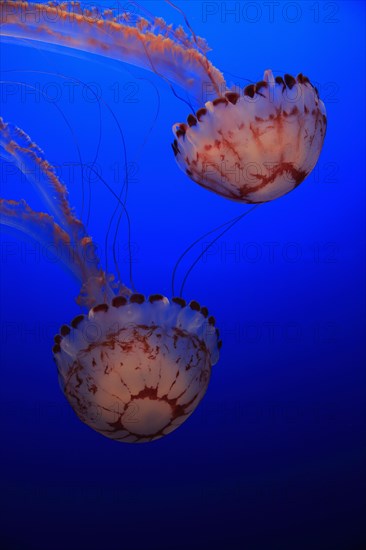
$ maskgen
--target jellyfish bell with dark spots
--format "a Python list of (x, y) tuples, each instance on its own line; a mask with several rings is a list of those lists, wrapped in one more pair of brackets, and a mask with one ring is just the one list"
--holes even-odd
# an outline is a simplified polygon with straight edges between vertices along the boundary
[(36, 212), (23, 200), (0, 199), (0, 223), (20, 230), (46, 246), (53, 245), (57, 251), (57, 256), (77, 278), (82, 286), (77, 302), (89, 312), (77, 315), (69, 325), (63, 325), (55, 338), (53, 353), (57, 366), (60, 385), (68, 401), (79, 418), (89, 426), (103, 435), (117, 441), (134, 443), (151, 441), (163, 437), (176, 429), (189, 417), (201, 401), (208, 387), (212, 367), (218, 360), (221, 344), (215, 321), (206, 308), (193, 301), (187, 304), (182, 298), (168, 299), (158, 294), (145, 299), (144, 295), (135, 293), (101, 269), (95, 246), (84, 225), (76, 216), (69, 203), (67, 190), (39, 147), (20, 129), (4, 123), (0, 117), (0, 149), (2, 154), (16, 165), (36, 188), (50, 212)]
[(170, 300), (160, 295), (150, 296), (148, 300), (141, 294), (115, 296), (110, 303), (99, 304), (90, 309), (88, 315), (76, 317), (69, 326), (64, 325), (56, 337), (53, 352), (58, 371), (60, 385), (68, 401), (80, 420), (101, 434), (116, 441), (133, 443), (148, 442), (163, 437), (178, 428), (194, 411), (206, 392), (211, 374), (211, 367), (217, 362), (221, 345), (213, 317), (209, 317), (206, 308), (201, 308), (196, 301), (186, 305), (180, 298)]
[(150, 441), (160, 438), (178, 428), (193, 412), (206, 392), (210, 378), (212, 365), (218, 360), (220, 343), (214, 319), (196, 302), (187, 303), (178, 299), (169, 300), (161, 295), (150, 296), (147, 300), (140, 294), (132, 294), (129, 298), (124, 296), (115, 297), (110, 304), (101, 304), (91, 309), (85, 317), (78, 317), (56, 337), (53, 350), (58, 369), (60, 384), (67, 399), (79, 418), (93, 429), (114, 440), (135, 443)]
[(240, 202), (256, 204), (271, 201), (291, 191), (299, 185), (313, 169), (317, 162), (322, 148), (326, 130), (326, 112), (317, 90), (306, 77), (300, 74), (295, 78), (290, 75), (274, 78), (272, 71), (266, 70), (262, 81), (246, 87), (241, 95), (234, 91), (227, 91), (224, 96), (208, 102), (195, 115), (188, 115), (187, 124), (179, 124), (172, 127), (176, 137), (172, 146), (178, 165), (189, 177), (200, 185), (222, 196)]

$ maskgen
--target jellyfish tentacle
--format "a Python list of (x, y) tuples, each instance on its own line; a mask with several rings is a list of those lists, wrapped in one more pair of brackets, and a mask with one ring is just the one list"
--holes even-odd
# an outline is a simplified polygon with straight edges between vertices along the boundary
[(69, 234), (56, 223), (53, 217), (46, 213), (34, 211), (23, 199), (19, 201), (0, 199), (0, 218), (1, 224), (18, 230), (28, 235), (38, 242), (51, 250), (74, 275), (80, 280), (82, 279), (79, 264), (73, 256), (72, 245)]
[[(72, 259), (76, 264), (76, 273), (82, 284), (82, 290), (78, 300), (80, 304), (90, 307), (103, 299), (110, 299), (115, 295), (115, 291), (129, 295), (131, 291), (121, 283), (114, 283), (112, 277), (99, 268), (99, 260), (93, 240), (88, 234), (82, 222), (74, 215), (68, 200), (68, 191), (58, 178), (54, 168), (46, 159), (39, 147), (20, 129), (5, 123), (0, 118), (0, 147), (5, 151), (7, 158), (15, 162), (26, 177), (35, 183), (40, 192), (46, 199), (51, 211), (57, 215), (56, 220), (46, 213), (34, 212), (25, 202), (3, 201), (0, 223), (10, 225), (31, 234), (38, 240), (47, 237), (47, 243), (58, 243), (58, 236), (62, 230), (63, 239), (62, 244), (70, 243), (72, 254)], [(58, 218), (62, 223), (57, 224)]]
[[(110, 105), (97, 95), (93, 89), (86, 82), (62, 73), (48, 71), (30, 70), (21, 70), (22, 73), (48, 75), (72, 81), (83, 85), (95, 98), (98, 104), (99, 116), (99, 130), (98, 141), (93, 161), (89, 164), (89, 172), (93, 172), (101, 181), (105, 186), (105, 182), (98, 172), (93, 168), (97, 161), (100, 149), (102, 129), (101, 104), (105, 106), (111, 115), (118, 129), (122, 142), (124, 155), (126, 159), (126, 150), (123, 132), (120, 124), (115, 114)], [(84, 202), (84, 164), (82, 160), (79, 146), (68, 121), (63, 112), (56, 103), (53, 104), (60, 113), (70, 130), (76, 146), (81, 169), (82, 197), (81, 214), (79, 219), (83, 220)], [(108, 258), (107, 254), (108, 246), (108, 238), (112, 222), (116, 213), (119, 209), (121, 201), (117, 201), (116, 207), (111, 219), (106, 236), (105, 243), (105, 250), (106, 272), (107, 270)], [(158, 102), (158, 109), (155, 115), (154, 120), (147, 133), (141, 148), (142, 149), (148, 138), (157, 119), (160, 108), (159, 94), (157, 94)], [(90, 218), (91, 194), (90, 175), (88, 179), (89, 195), (89, 199), (87, 208), (86, 223), (88, 225)], [(125, 179), (120, 194), (120, 198), (125, 190), (124, 203), (127, 200), (128, 186)], [(20, 72), (19, 70), (11, 69), (6, 69), (3, 73), (9, 73)], [(23, 82), (16, 82), (17, 85), (35, 88)], [(117, 273), (119, 273), (119, 267), (115, 260), (115, 268)], [(15, 81), (0, 81), (0, 85), (6, 83)], [(7, 153), (6, 158), (11, 161), (11, 157)], [(141, 77), (138, 80), (148, 80)], [(114, 241), (117, 237), (117, 230), (114, 239)], [(127, 165), (127, 159), (125, 164)]]
[[(58, 111), (69, 130), (77, 152), (81, 174), (82, 198), (82, 203), (80, 219), (83, 219), (85, 197), (84, 182), (84, 165), (79, 144), (74, 131), (69, 121), (64, 112), (57, 103), (52, 102), (53, 107)], [(30, 84), (25, 82), (10, 80), (0, 80), (0, 85), (7, 84), (12, 84), (37, 91), (39, 91), (47, 101), (48, 97), (45, 92)], [(28, 70), (7, 69), (2, 71), (4, 73), (19, 73), (46, 74), (71, 79), (71, 77), (67, 77), (61, 73), (53, 73), (44, 71)], [(92, 88), (84, 82), (78, 81), (84, 85), (94, 96), (99, 106), (99, 110), (100, 112), (100, 100)], [(89, 201), (87, 210), (89, 215), (90, 209), (90, 196), (91, 194), (90, 181), (88, 181), (89, 191)], [(101, 141), (101, 113), (99, 112), (99, 141)], [(95, 158), (97, 158), (99, 147), (99, 142), (98, 144)], [(87, 222), (88, 224), (88, 217)]]
[(161, 18), (152, 16), (148, 18), (129, 13), (118, 14), (110, 9), (102, 11), (96, 8), (83, 9), (78, 2), (66, 2), (46, 4), (4, 0), (0, 6), (1, 36), (13, 39), (25, 39), (100, 55), (114, 59), (160, 73), (165, 78), (176, 83), (194, 96), (201, 104), (202, 100), (202, 87), (205, 82), (212, 86), (219, 96), (227, 87), (223, 75), (207, 58), (205, 54), (208, 48), (203, 39), (188, 37), (181, 27), (175, 29)]
[[(66, 188), (59, 180), (54, 169), (46, 159), (43, 152), (30, 138), (24, 131), (0, 119), (0, 146), (8, 155), (9, 160), (13, 161), (28, 180), (33, 183), (36, 188), (44, 199), (50, 211), (63, 229), (68, 234), (71, 241), (75, 241), (75, 249), (78, 256), (78, 262), (82, 267), (82, 249), (89, 241), (86, 231), (81, 221), (76, 218), (73, 213), (68, 200), (68, 193)], [(92, 261), (98, 261), (95, 255)], [(86, 275), (81, 278), (85, 280)]]
[[(176, 295), (175, 290), (175, 281), (177, 272), (180, 265), (183, 260), (192, 249), (201, 241), (205, 238), (214, 233), (227, 226), (235, 221), (239, 221), (242, 217), (242, 214), (225, 222), (206, 232), (193, 241), (181, 254), (177, 260), (174, 266), (172, 274), (172, 295), (174, 296)], [(182, 296), (182, 291), (179, 295)], [(212, 246), (213, 243), (209, 245)]]
[(109, 299), (115, 295), (110, 287), (111, 279), (105, 272), (99, 268), (99, 260), (95, 255), (92, 241), (84, 238), (81, 242), (75, 245), (66, 231), (56, 223), (53, 217), (46, 213), (34, 211), (23, 199), (19, 201), (0, 199), (0, 223), (20, 231), (37, 241), (45, 250), (45, 254), (52, 254), (65, 265), (74, 276), (80, 281), (82, 288), (80, 295), (77, 299), (78, 304), (89, 308), (97, 303), (104, 300), (106, 292)]
[[(122, 201), (121, 197), (116, 194), (115, 192), (105, 179), (92, 167), (91, 170), (100, 180), (103, 184), (117, 201), (118, 207), (121, 207), (121, 213), (119, 217), (117, 227), (113, 241), (113, 246), (112, 246), (114, 262), (118, 277), (119, 282), (121, 280), (120, 275), (119, 268), (117, 263), (116, 248), (116, 244), (118, 233), (118, 229), (121, 219), (123, 213), (126, 217), (128, 232), (129, 266), (129, 272), (130, 284), (133, 289), (134, 287), (132, 272), (132, 260), (131, 237), (131, 221), (127, 209), (125, 205), (126, 200)], [(132, 291), (120, 283), (121, 292), (125, 294), (130, 294)], [(106, 239), (105, 243), (105, 247), (107, 248), (108, 242)], [(109, 232), (110, 224), (108, 228), (108, 234)], [(106, 258), (107, 260), (107, 253)]]
[[(224, 224), (219, 227), (227, 226), (217, 236), (204, 247), (200, 253), (193, 262), (187, 271), (185, 275), (180, 289), (179, 296), (182, 297), (187, 280), (190, 274), (203, 256), (205, 255), (210, 248), (228, 232), (242, 219), (248, 215), (253, 211), (261, 205), (257, 203), (248, 210), (239, 216)], [(183, 258), (185, 253), (180, 257)], [(212, 232), (206, 233), (208, 234), (213, 233)], [(202, 236), (198, 241), (202, 239)], [(218, 229), (217, 227), (214, 231)]]
[(73, 234), (80, 237), (85, 235), (85, 229), (81, 221), (76, 218), (73, 213), (68, 200), (68, 192), (65, 186), (60, 182), (52, 165), (47, 161), (43, 152), (30, 138), (23, 130), (3, 121), (0, 116), (0, 148), (7, 153), (7, 158), (14, 162), (27, 179), (33, 184), (44, 200), (57, 221), (65, 228), (71, 229)]

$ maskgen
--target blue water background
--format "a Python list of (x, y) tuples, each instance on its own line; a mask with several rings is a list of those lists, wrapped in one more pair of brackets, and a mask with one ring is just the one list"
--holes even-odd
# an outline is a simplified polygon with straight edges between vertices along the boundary
[[(285, 197), (257, 209), (218, 241), (196, 266), (185, 287), (184, 296), (208, 306), (221, 330), (223, 347), (205, 398), (190, 419), (174, 433), (150, 445), (117, 444), (95, 433), (76, 418), (60, 390), (51, 351), (53, 335), (80, 311), (74, 300), (80, 289), (60, 263), (28, 238), (9, 229), (1, 229), (1, 500), (2, 548), (8, 550), (121, 549), (346, 550), (360, 550), (365, 542), (362, 524), (365, 446), (364, 442), (365, 282), (365, 6), (364, 2), (277, 2), (271, 8), (267, 2), (179, 2), (196, 33), (206, 38), (213, 50), (208, 56), (230, 81), (242, 85), (261, 79), (264, 70), (271, 67), (276, 74), (304, 72), (316, 84), (329, 114), (327, 135), (317, 167), (301, 186)], [(96, 101), (87, 87), (69, 79), (76, 78), (93, 87), (113, 111), (123, 131), (130, 171), (128, 211), (131, 218), (134, 283), (139, 292), (171, 294), (171, 276), (176, 259), (198, 236), (244, 212), (247, 206), (224, 199), (196, 186), (177, 167), (170, 147), (173, 123), (184, 121), (190, 109), (156, 76), (133, 67), (87, 55), (76, 58), (4, 42), (1, 55), (2, 117), (24, 129), (43, 150), (69, 188), (71, 202), (80, 214), (84, 197), (84, 221), (90, 200), (89, 228), (105, 260), (105, 236), (116, 201), (98, 178), (81, 183), (78, 148), (84, 163), (93, 163), (100, 138), (97, 166), (103, 177), (116, 191), (120, 188), (125, 161), (121, 136), (108, 108), (101, 101), (101, 119)], [(43, 207), (39, 198), (18, 172), (2, 162), (2, 197), (26, 199), (35, 209)], [(127, 226), (122, 220), (117, 251), (121, 273), (128, 282)], [(180, 14), (161, 1), (144, 2), (152, 12), (176, 24), (182, 21)], [(178, 287), (191, 263), (209, 240), (202, 240), (178, 271)], [(66, 79), (45, 72), (62, 73)], [(106, 251), (112, 268), (110, 246)], [(236, 15), (224, 12), (235, 7)]]

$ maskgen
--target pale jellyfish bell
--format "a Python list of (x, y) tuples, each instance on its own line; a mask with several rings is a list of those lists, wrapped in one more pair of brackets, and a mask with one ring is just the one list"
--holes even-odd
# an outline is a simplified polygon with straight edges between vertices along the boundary
[(144, 442), (160, 438), (175, 430), (192, 414), (207, 390), (212, 366), (218, 359), (220, 343), (214, 319), (196, 301), (189, 304), (178, 298), (169, 300), (161, 295), (153, 295), (146, 299), (141, 293), (129, 295), (119, 295), (90, 309), (88, 314), (78, 316), (68, 325), (61, 327), (60, 334), (56, 336), (53, 351), (58, 369), (60, 384), (68, 401), (81, 420), (100, 433), (117, 441), (130, 442)]
[[(263, 80), (241, 90), (228, 86), (223, 75), (207, 58), (208, 47), (206, 41), (195, 34), (187, 22), (188, 33), (181, 27), (175, 28), (141, 8), (142, 15), (110, 9), (100, 10), (75, 2), (30, 3), (13, 0), (1, 4), (1, 33), (4, 38), (24, 43), (35, 41), (45, 48), (49, 46), (64, 46), (66, 51), (79, 50), (111, 58), (142, 67), (183, 88), (197, 107), (196, 115), (188, 115), (187, 123), (175, 124), (173, 130), (175, 137), (173, 149), (179, 166), (189, 177), (200, 185), (227, 198), (246, 203), (263, 203), (277, 198), (296, 188), (312, 171), (320, 155), (326, 131), (326, 112), (317, 90), (301, 72), (296, 78), (287, 74), (275, 78), (269, 69), (264, 72)], [(202, 97), (208, 85), (218, 97), (204, 104)], [(133, 9), (139, 5), (132, 2)]]
[(88, 308), (88, 313), (76, 316), (69, 324), (63, 325), (55, 339), (53, 353), (57, 366), (60, 385), (68, 401), (81, 421), (103, 435), (121, 442), (146, 442), (163, 437), (177, 428), (192, 414), (207, 390), (212, 367), (218, 360), (221, 344), (213, 317), (194, 300), (187, 304), (182, 298), (168, 299), (161, 295), (146, 296), (131, 291), (100, 268), (94, 245), (83, 224), (74, 214), (69, 204), (67, 191), (37, 145), (21, 130), (5, 123), (0, 118), (0, 146), (3, 156), (14, 162), (36, 187), (47, 204), (49, 213), (33, 211), (25, 201), (0, 199), (0, 222), (22, 231), (45, 244), (53, 243), (57, 248), (59, 256), (82, 284), (78, 303)]
[(315, 167), (321, 151), (326, 131), (326, 112), (317, 90), (306, 77), (300, 74), (295, 78), (290, 75), (275, 78), (271, 70), (265, 70), (262, 81), (248, 86), (240, 93), (228, 90), (222, 97), (206, 102), (205, 107), (198, 110), (196, 116), (188, 115), (187, 124), (174, 125), (173, 130), (176, 135), (173, 148), (179, 166), (189, 177), (202, 186), (232, 200), (255, 204), (271, 201), (291, 191), (301, 183)]

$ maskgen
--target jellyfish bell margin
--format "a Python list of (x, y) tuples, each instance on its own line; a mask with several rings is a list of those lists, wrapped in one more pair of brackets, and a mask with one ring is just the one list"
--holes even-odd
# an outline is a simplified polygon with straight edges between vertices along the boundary
[(211, 368), (218, 360), (221, 343), (214, 318), (209, 316), (206, 308), (201, 308), (197, 302), (186, 303), (180, 298), (169, 300), (161, 295), (150, 296), (147, 300), (140, 294), (133, 294), (129, 297), (117, 296), (109, 303), (99, 304), (90, 310), (88, 315), (75, 317), (70, 326), (64, 325), (56, 337), (53, 352), (58, 369), (60, 385), (68, 401), (81, 421), (101, 434), (116, 441), (134, 443), (148, 442), (163, 437), (178, 428), (194, 411), (206, 392), (211, 374)]
[(229, 90), (215, 100), (206, 102), (205, 107), (198, 110), (195, 116), (189, 115), (186, 122), (172, 126), (175, 137), (172, 146), (178, 166), (194, 181), (203, 187), (229, 199), (250, 204), (257, 204), (274, 200), (293, 190), (307, 177), (317, 163), (325, 137), (327, 121), (324, 103), (320, 99), (317, 90), (304, 75), (300, 74), (295, 78), (287, 74), (282, 77), (274, 77), (272, 71), (266, 69), (262, 81), (247, 86), (241, 94)]
[(55, 339), (53, 350), (61, 387), (68, 401), (80, 420), (106, 437), (123, 442), (146, 442), (163, 437), (177, 428), (192, 414), (207, 390), (212, 367), (218, 360), (221, 343), (215, 321), (206, 308), (193, 301), (188, 304), (181, 298), (168, 299), (159, 294), (151, 296), (146, 300), (142, 294), (136, 294), (101, 268), (94, 241), (70, 205), (67, 188), (58, 178), (55, 170), (46, 159), (43, 152), (24, 131), (0, 119), (0, 153), (16, 165), (40, 195), (49, 212), (34, 211), (24, 200), (0, 199), (0, 223), (15, 228), (48, 247), (52, 244), (57, 256), (82, 285), (77, 302), (88, 310), (88, 315), (79, 315), (68, 325), (63, 325)]

